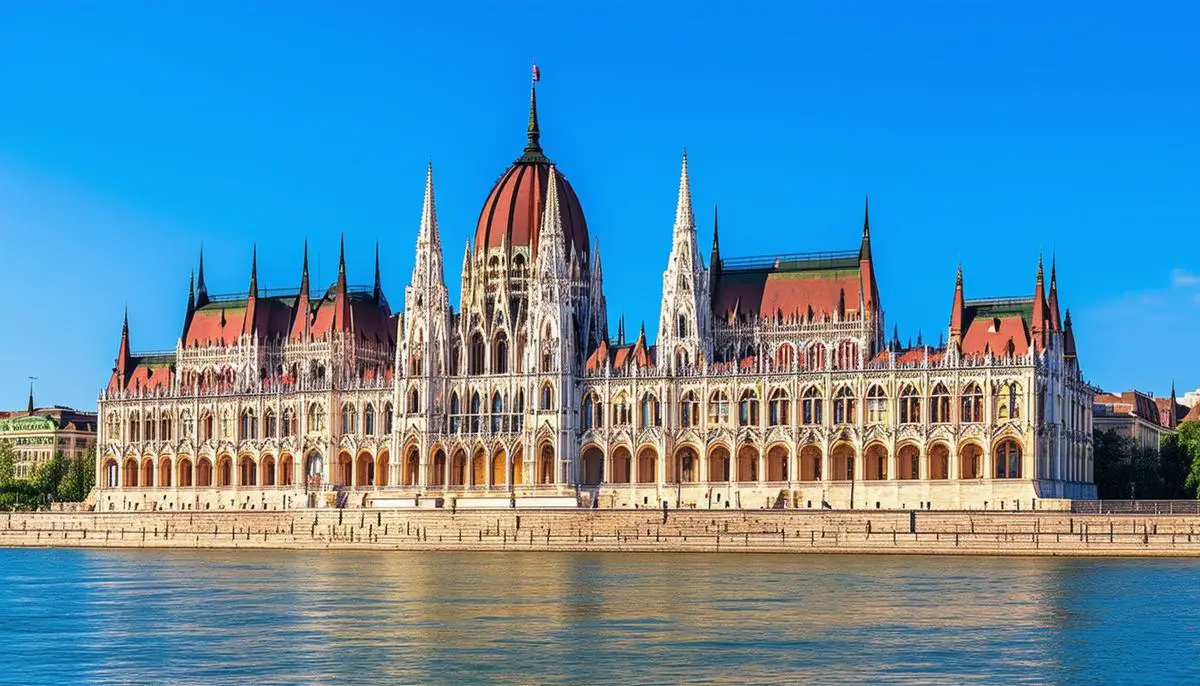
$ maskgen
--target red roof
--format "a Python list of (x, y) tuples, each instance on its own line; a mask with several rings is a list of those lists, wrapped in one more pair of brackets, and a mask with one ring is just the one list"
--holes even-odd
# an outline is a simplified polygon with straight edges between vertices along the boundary
[(806, 255), (785, 255), (721, 260), (716, 276), (713, 294), (714, 315), (719, 319), (754, 317), (765, 318), (781, 317), (785, 319), (830, 316), (844, 306), (844, 314), (859, 313), (865, 286), (858, 252)]
[[(519, 161), (506, 171), (490, 192), (478, 219), (475, 237), (475, 249), (498, 248), (506, 241), (510, 247), (529, 246), (532, 255), (536, 255), (537, 243), (546, 196), (550, 164)], [(556, 169), (557, 188), (564, 233), (585, 268), (588, 264), (588, 232), (582, 209), (576, 194), (560, 170)]]

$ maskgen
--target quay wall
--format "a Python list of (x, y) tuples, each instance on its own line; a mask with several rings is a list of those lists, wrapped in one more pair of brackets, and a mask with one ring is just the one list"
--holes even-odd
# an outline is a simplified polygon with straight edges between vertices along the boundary
[(275, 511), (16, 512), (0, 515), (0, 547), (357, 549), (364, 550), (733, 552), (1087, 556), (1200, 556), (1200, 515), (1133, 515), (1030, 511), (1017, 512), (734, 510), (709, 511), (689, 510), (484, 509), (480, 510), (357, 509), (298, 509)]

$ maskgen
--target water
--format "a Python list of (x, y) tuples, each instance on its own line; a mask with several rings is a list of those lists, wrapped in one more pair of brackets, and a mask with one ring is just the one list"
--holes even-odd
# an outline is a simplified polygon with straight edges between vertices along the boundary
[(280, 551), (117, 551), (0, 549), (0, 679), (16, 682), (463, 683), (886, 682), (1194, 682), (1200, 679), (1200, 564), (1192, 561), (782, 555), (367, 553)]

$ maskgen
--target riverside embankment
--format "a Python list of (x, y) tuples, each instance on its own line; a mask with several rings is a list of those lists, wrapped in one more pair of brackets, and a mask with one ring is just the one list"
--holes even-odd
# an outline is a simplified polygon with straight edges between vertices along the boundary
[(98, 513), (82, 512), (13, 513), (0, 516), (0, 546), (15, 547), (349, 549), (374, 550), (736, 552), (1085, 556), (1200, 556), (1200, 515), (1086, 515), (1056, 512), (951, 512), (734, 510), (712, 511), (590, 510), (504, 510), (446, 511), (378, 509), (333, 510), (316, 509), (283, 511)]

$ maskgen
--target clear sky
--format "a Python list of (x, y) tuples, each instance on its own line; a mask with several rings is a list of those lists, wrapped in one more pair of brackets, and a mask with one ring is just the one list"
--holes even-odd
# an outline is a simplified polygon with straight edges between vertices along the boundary
[(687, 146), (702, 244), (711, 238), (711, 207), (720, 204), (723, 255), (853, 249), (859, 242), (864, 195), (870, 195), (874, 254), (889, 329), (934, 343), (947, 327), (956, 265), (963, 263), (967, 297), (1032, 294), (1038, 253), (1057, 254), (1061, 298), (1072, 311), (1084, 376), (1105, 389), (1137, 388), (1166, 394), (1173, 378), (1182, 392), (1200, 385), (1200, 184), (1200, 50), (1195, 49), (1200, 13), (1192, 3), (789, 2), (738, 10), (733, 3), (580, 3), (74, 2), (7, 0), (0, 11), (0, 407), (23, 407), (29, 376), (38, 376), (38, 402), (92, 406), (112, 367), (126, 304), (135, 350), (173, 349), (184, 313), (188, 278), (203, 243), (210, 292), (244, 292), (254, 242), (263, 287), (295, 287), (306, 236), (322, 282), (335, 277), (338, 233), (345, 232), (351, 283), (370, 283), (374, 241), (381, 244), (385, 292), (399, 309), (412, 263), (426, 159), (432, 158), (450, 288), (456, 303), (463, 247), (491, 185), (523, 147), (531, 56), (543, 69), (539, 97), (543, 145), (580, 194), (592, 236), (600, 238), (612, 330), (620, 313), (654, 331), (673, 218), (681, 148)]

